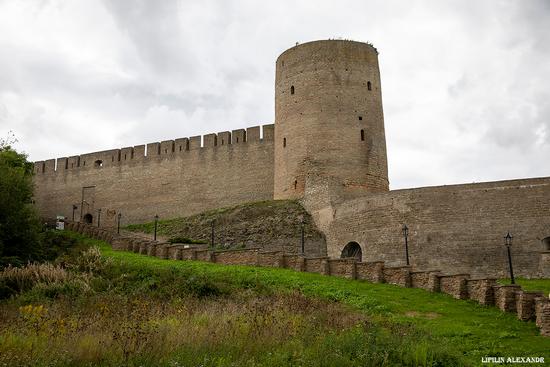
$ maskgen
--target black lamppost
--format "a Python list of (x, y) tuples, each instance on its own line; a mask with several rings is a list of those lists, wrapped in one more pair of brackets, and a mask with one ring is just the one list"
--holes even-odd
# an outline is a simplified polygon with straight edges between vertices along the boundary
[(157, 232), (158, 222), (159, 216), (157, 215), (155, 215), (154, 220), (155, 218), (154, 229), (154, 239), (156, 242), (157, 238)]
[(301, 252), (303, 256), (305, 253), (305, 227), (304, 229), (305, 223), (304, 218), (302, 218), (301, 221)]
[(409, 266), (410, 264), (409, 259), (408, 242), (408, 238), (409, 230), (406, 224), (404, 224), (402, 228), (402, 232), (405, 240), (405, 244), (406, 260), (406, 265)]
[(72, 206), (72, 219), (73, 223), (75, 219), (75, 212), (77, 208), (77, 206), (78, 205), (74, 204)]
[(211, 248), (214, 249), (215, 231), (215, 220), (212, 220), (211, 223)]
[(100, 221), (101, 209), (97, 209), (98, 215), (97, 227), (100, 227)]
[(118, 213), (117, 218), (118, 218), (117, 225), (117, 233), (120, 234), (120, 226), (121, 218), (122, 214), (120, 213)]
[(515, 284), (515, 280), (513, 272), (512, 260), (511, 255), (511, 250), (510, 250), (512, 243), (513, 236), (508, 232), (506, 236), (504, 237), (507, 250), (508, 259), (509, 265), (509, 269), (511, 281), (511, 284)]

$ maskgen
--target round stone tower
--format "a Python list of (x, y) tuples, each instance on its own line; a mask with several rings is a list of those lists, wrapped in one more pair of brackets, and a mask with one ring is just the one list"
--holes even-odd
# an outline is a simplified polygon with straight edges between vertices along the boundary
[(279, 56), (276, 63), (275, 100), (275, 160), (274, 199), (291, 199), (302, 198), (305, 194), (328, 187), (338, 191), (334, 194), (347, 197), (388, 190), (387, 160), (378, 58), (378, 53), (374, 47), (366, 43), (338, 40), (327, 40), (310, 42), (288, 49)]

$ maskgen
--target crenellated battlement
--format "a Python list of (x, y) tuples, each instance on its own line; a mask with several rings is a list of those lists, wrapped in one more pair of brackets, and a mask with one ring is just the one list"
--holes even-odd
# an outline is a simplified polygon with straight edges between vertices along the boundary
[(225, 147), (229, 148), (234, 145), (238, 145), (274, 141), (274, 124), (255, 126), (246, 128), (209, 134), (156, 142), (140, 145), (83, 154), (77, 156), (65, 157), (34, 162), (34, 174), (50, 174), (84, 169), (116, 166), (155, 159), (177, 157), (195, 150)]

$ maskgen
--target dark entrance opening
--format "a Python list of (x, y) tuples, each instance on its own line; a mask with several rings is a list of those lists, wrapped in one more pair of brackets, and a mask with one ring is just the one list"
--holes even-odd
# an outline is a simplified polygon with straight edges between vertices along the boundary
[(93, 220), (93, 216), (92, 215), (88, 213), (89, 214), (84, 215), (83, 219), (84, 223), (92, 224)]
[(362, 261), (362, 251), (360, 245), (356, 242), (349, 242), (343, 249), (341, 254), (341, 258), (355, 258), (358, 262)]
[(543, 247), (545, 252), (546, 251), (550, 251), (550, 236), (545, 238), (542, 241)]

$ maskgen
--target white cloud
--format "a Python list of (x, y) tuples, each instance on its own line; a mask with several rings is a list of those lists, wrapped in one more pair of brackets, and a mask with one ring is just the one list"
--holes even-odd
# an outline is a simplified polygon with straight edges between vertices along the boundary
[(18, 147), (28, 152), (33, 160), (43, 159), (232, 129), (273, 122), (274, 61), (278, 55), (296, 42), (341, 37), (373, 42), (379, 50), (382, 79), (391, 187), (395, 188), (550, 175), (550, 169), (542, 159), (550, 154), (550, 28), (550, 4), (546, 1), (442, 1), (418, 0), (405, 3), (398, 1), (280, 1), (276, 2), (236, 1), (127, 1), (57, 0), (32, 2), (0, 0), (0, 135), (12, 129), (20, 140)]

